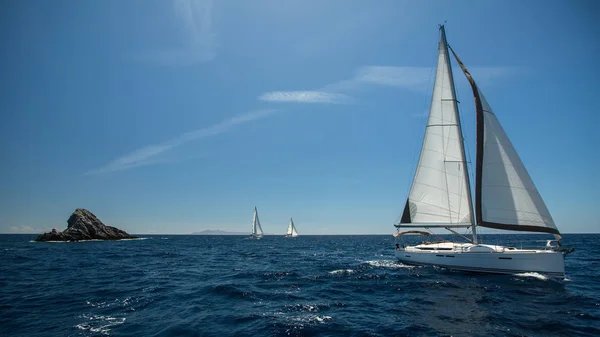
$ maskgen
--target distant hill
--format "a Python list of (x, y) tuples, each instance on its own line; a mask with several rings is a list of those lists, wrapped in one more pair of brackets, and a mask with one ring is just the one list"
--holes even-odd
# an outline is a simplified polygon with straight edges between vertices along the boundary
[(249, 232), (230, 232), (219, 230), (203, 230), (205, 231), (197, 232), (193, 232), (192, 235), (249, 235)]

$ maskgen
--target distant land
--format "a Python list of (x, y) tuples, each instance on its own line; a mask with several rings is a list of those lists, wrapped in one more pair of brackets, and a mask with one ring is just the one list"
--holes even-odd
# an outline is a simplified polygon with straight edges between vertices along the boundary
[(197, 232), (193, 232), (192, 235), (249, 235), (249, 232), (230, 232), (219, 230), (203, 230), (205, 231)]

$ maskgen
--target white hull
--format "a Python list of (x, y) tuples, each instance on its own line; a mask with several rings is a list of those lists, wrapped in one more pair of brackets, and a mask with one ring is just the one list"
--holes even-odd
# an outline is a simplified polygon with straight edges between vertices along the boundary
[(416, 246), (409, 246), (396, 249), (395, 255), (398, 260), (405, 264), (414, 265), (428, 265), (437, 266), (453, 270), (503, 274), (514, 274), (530, 272), (535, 272), (559, 278), (564, 278), (564, 253), (552, 250), (531, 250), (489, 245), (481, 245), (450, 243), (441, 243), (435, 244), (429, 243)]

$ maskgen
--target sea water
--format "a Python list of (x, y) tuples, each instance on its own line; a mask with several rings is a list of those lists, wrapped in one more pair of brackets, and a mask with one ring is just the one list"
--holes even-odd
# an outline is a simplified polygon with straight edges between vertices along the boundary
[[(266, 236), (259, 240), (252, 240), (245, 236), (194, 236), (156, 235), (137, 240), (106, 242), (41, 243), (32, 241), (36, 235), (0, 235), (0, 336), (596, 336), (600, 335), (600, 235), (566, 235), (562, 244), (577, 249), (566, 258), (567, 279), (557, 281), (536, 273), (526, 273), (514, 276), (451, 272), (436, 268), (407, 266), (395, 261), (393, 236), (303, 236), (292, 238)], [(546, 236), (528, 235), (489, 235), (483, 237), (484, 242), (514, 245), (534, 241), (543, 247)]]

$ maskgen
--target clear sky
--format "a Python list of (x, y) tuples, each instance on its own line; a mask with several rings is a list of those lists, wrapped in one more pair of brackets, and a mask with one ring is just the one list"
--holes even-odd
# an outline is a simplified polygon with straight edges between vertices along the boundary
[[(5, 0), (0, 5), (1, 60), (0, 65), (0, 232), (39, 232), (53, 228), (63, 229), (74, 208), (88, 208), (104, 222), (132, 233), (189, 233), (206, 229), (250, 232), (253, 207), (257, 206), (265, 233), (284, 233), (291, 215), (300, 234), (392, 234), (394, 222), (401, 216), (416, 164), (430, 100), (439, 34), (437, 25), (445, 21), (449, 42), (468, 67), (515, 145), (561, 232), (600, 232), (600, 146), (599, 116), (600, 1), (514, 0), (503, 1), (297, 0), (210, 1), (99, 0)], [(468, 151), (474, 160), (475, 122), (473, 100), (466, 80), (455, 63), (454, 70)]]

